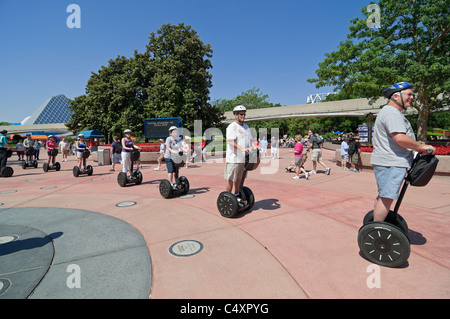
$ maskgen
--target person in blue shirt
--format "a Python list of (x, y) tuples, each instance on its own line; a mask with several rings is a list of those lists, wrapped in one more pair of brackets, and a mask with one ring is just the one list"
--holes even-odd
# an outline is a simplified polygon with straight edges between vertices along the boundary
[(341, 169), (344, 170), (348, 170), (347, 165), (347, 164), (349, 161), (349, 153), (348, 155), (349, 146), (347, 142), (348, 140), (348, 138), (344, 138), (344, 139), (341, 144)]
[(1, 133), (0, 138), (0, 172), (6, 167), (7, 161), (7, 149), (10, 149), (9, 145), (7, 143), (7, 139), (6, 134), (7, 136), (7, 132), (6, 130), (2, 130), (0, 133)]

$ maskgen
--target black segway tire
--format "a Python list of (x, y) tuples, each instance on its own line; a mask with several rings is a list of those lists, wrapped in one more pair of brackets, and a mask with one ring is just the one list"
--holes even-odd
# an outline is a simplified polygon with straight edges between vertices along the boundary
[(44, 172), (48, 172), (49, 167), (48, 163), (44, 163), (43, 166), (43, 170)]
[(61, 169), (61, 166), (59, 162), (56, 162), (55, 165), (55, 170), (58, 171)]
[(127, 174), (123, 172), (120, 172), (118, 175), (117, 179), (118, 183), (121, 187), (125, 187), (127, 183)]
[(80, 173), (80, 168), (78, 166), (74, 166), (73, 169), (73, 175), (74, 177), (78, 177)]
[[(384, 221), (398, 227), (407, 235), (408, 233), (408, 227), (407, 223), (403, 218), (402, 216), (398, 214), (396, 215), (393, 211), (389, 211), (388, 215)], [(372, 210), (366, 214), (363, 220), (363, 225), (373, 221), (373, 210)]]
[(229, 192), (225, 191), (221, 193), (220, 193), (217, 200), (217, 207), (219, 211), (222, 216), (227, 218), (231, 218), (235, 217), (239, 210), (239, 204), (238, 204), (236, 196)]
[(33, 167), (36, 168), (38, 167), (38, 163), (37, 160), (34, 160), (33, 163)]
[(88, 176), (91, 176), (93, 173), (93, 167), (90, 165), (88, 165), (87, 168), (87, 172)]
[(136, 180), (135, 184), (138, 185), (142, 183), (143, 179), (143, 174), (139, 171), (136, 176)]
[(7, 166), (3, 168), (0, 173), (0, 176), (7, 178), (7, 177), (11, 177), (14, 173), (14, 171), (12, 167)]
[(162, 180), (159, 185), (159, 190), (162, 197), (167, 199), (171, 197), (173, 193), (172, 185), (171, 185), (170, 181), (166, 180)]
[(358, 244), (362, 254), (371, 262), (382, 266), (394, 268), (401, 266), (407, 261), (410, 255), (410, 243), (408, 238), (400, 228), (386, 222), (369, 222), (361, 227), (358, 233)]
[(27, 162), (23, 161), (21, 164), (22, 168), (25, 169), (27, 168)]
[(179, 176), (179, 181), (181, 185), (181, 190), (182, 190), (181, 194), (184, 195), (188, 193), (190, 188), (189, 182), (187, 178), (185, 176), (181, 176), (180, 178)]
[[(250, 210), (253, 206), (255, 202), (255, 198), (253, 193), (250, 188), (244, 186), (241, 192), (244, 192), (245, 196), (247, 199), (247, 204), (245, 209), (243, 210)], [(243, 197), (242, 194), (241, 197)]]

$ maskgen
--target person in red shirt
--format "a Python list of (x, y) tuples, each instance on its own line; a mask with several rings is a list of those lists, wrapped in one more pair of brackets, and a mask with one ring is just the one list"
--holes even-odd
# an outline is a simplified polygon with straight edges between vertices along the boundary
[(50, 167), (50, 162), (52, 159), (52, 164), (56, 164), (55, 163), (56, 156), (53, 156), (52, 154), (53, 150), (55, 150), (57, 145), (55, 137), (53, 135), (49, 135), (46, 144), (48, 159), (48, 164)]

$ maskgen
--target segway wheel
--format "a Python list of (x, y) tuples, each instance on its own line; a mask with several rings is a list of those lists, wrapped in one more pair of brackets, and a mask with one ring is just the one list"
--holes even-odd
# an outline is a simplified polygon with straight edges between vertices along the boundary
[(37, 160), (34, 160), (33, 165), (34, 168), (37, 168), (38, 167), (38, 163)]
[(27, 162), (23, 161), (21, 164), (22, 168), (25, 169), (27, 168)]
[(246, 206), (245, 210), (250, 210), (253, 206), (255, 202), (255, 198), (253, 193), (250, 188), (244, 186), (241, 192), (244, 192), (245, 196), (247, 199), (247, 208)]
[(59, 162), (56, 162), (55, 165), (55, 170), (58, 171), (61, 169), (61, 166)]
[(13, 175), (14, 171), (12, 167), (7, 166), (3, 168), (0, 173), (1, 173), (0, 175), (3, 177), (11, 177)]
[(93, 173), (93, 167), (90, 165), (88, 165), (87, 168), (88, 176), (91, 176)]
[(231, 218), (235, 217), (239, 210), (239, 206), (237, 200), (237, 198), (232, 193), (225, 191), (221, 193), (220, 193), (218, 198), (217, 201), (217, 207), (219, 211), (222, 216), (227, 218)]
[(184, 195), (188, 193), (190, 188), (189, 182), (188, 180), (185, 176), (181, 176), (180, 178), (179, 176), (179, 181), (181, 184), (182, 193), (180, 194)]
[[(408, 226), (406, 222), (402, 217), (401, 215), (397, 214), (396, 215), (393, 211), (389, 211), (388, 215), (384, 221), (400, 228), (407, 236), (408, 232)], [(366, 214), (363, 220), (363, 225), (373, 221), (373, 210)]]
[(159, 185), (159, 190), (162, 197), (167, 199), (171, 197), (173, 193), (172, 185), (171, 184), (168, 180), (162, 180)]
[(135, 184), (138, 185), (142, 183), (143, 179), (143, 174), (139, 171), (136, 176), (136, 180)]
[(408, 238), (401, 229), (391, 224), (384, 222), (369, 222), (361, 227), (358, 234), (358, 245), (363, 255), (370, 261), (378, 265), (395, 268), (403, 265), (408, 259), (410, 255), (410, 243)]
[(125, 187), (127, 183), (127, 174), (123, 172), (120, 172), (118, 175), (117, 179), (118, 183), (121, 187)]
[(48, 163), (44, 163), (43, 166), (43, 170), (44, 172), (48, 172), (49, 167)]
[(80, 168), (78, 166), (74, 166), (73, 169), (73, 175), (74, 177), (78, 177), (80, 173)]

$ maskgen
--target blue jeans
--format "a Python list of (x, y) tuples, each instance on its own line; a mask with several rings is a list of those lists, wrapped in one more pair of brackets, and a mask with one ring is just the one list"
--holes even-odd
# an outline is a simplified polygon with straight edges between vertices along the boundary
[(404, 179), (407, 169), (403, 167), (388, 167), (376, 165), (373, 165), (374, 172), (378, 187), (379, 196), (383, 198), (389, 198), (397, 201), (400, 188)]

